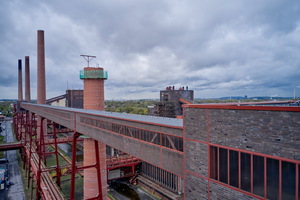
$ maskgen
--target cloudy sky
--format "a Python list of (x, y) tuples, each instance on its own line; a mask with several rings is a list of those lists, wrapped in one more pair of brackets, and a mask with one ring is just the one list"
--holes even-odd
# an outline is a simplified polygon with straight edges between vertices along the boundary
[(36, 99), (37, 30), (45, 30), (47, 98), (54, 97), (65, 93), (65, 89), (83, 89), (83, 83), (79, 78), (79, 71), (87, 65), (81, 54), (95, 55), (90, 65), (102, 67), (109, 72), (109, 78), (105, 83), (105, 99), (126, 99), (159, 98), (159, 91), (170, 85), (176, 87), (187, 86), (195, 91), (195, 97), (203, 98), (229, 96), (245, 96), (267, 95), (294, 96), (294, 87), (300, 96), (300, 0), (151, 0), (87, 0), (83, 1), (75, 0), (71, 1), (51, 0), (2, 0), (0, 8), (0, 98), (17, 98), (17, 67), (18, 59), (22, 59), (24, 64), (24, 56), (30, 56), (31, 78), (31, 98)]

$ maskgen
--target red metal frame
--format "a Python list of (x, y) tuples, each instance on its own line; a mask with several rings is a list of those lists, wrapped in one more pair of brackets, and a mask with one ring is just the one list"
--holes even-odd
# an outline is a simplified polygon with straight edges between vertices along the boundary
[[(149, 129), (138, 128), (126, 125), (116, 123), (102, 120), (94, 119), (89, 117), (85, 117), (86, 120), (90, 120), (94, 121), (95, 120), (100, 123), (104, 123), (105, 124), (105, 128), (103, 127), (95, 126), (91, 124), (83, 122), (81, 122), (79, 123), (86, 125), (84, 126), (89, 126), (97, 129), (106, 131), (110, 132), (114, 134), (121, 135), (124, 137), (127, 137), (132, 139), (137, 140), (141, 142), (149, 143), (152, 145), (159, 146), (163, 148), (178, 152), (182, 152), (183, 151), (179, 150), (179, 147), (175, 148), (168, 147), (169, 146), (163, 144), (162, 139), (163, 135), (170, 138), (167, 139), (171, 140), (170, 136), (171, 137), (178, 138), (183, 140), (183, 137), (179, 136), (177, 136), (161, 132), (155, 131), (156, 132), (147, 130)], [(125, 128), (123, 127), (130, 129), (134, 129), (134, 130), (142, 132), (142, 131), (146, 131), (150, 133), (152, 133), (155, 135), (152, 137), (157, 137), (155, 134), (159, 134), (160, 140), (160, 144), (156, 144), (148, 141), (153, 141), (155, 139), (153, 138), (151, 139), (153, 140), (147, 139), (149, 140), (144, 140), (141, 138), (137, 138), (132, 136), (125, 135), (121, 133), (121, 129)], [(170, 127), (173, 128), (179, 129), (178, 127)], [(114, 130), (117, 129), (119, 130)], [(148, 136), (147, 134), (146, 137)]]
[(266, 200), (267, 196), (267, 159), (268, 158), (264, 157), (264, 197)]
[(227, 150), (227, 176), (228, 174), (227, 178), (227, 182), (230, 186), (230, 150)]
[[(298, 112), (300, 111), (300, 107), (296, 107), (270, 106), (243, 106), (245, 105), (249, 105), (249, 103), (238, 103), (240, 104), (234, 103), (230, 103), (226, 104), (189, 104), (183, 105), (183, 107), (188, 108), (195, 108), (214, 109), (224, 109), (243, 110), (251, 110), (270, 111), (285, 111)], [(285, 103), (293, 103), (293, 101), (288, 101), (290, 102), (282, 102)], [(277, 103), (279, 102), (274, 102), (270, 103), (268, 104)], [(254, 105), (256, 103), (250, 103)]]
[(251, 183), (250, 188), (250, 192), (253, 193), (253, 154), (250, 154), (250, 185)]
[(279, 200), (282, 200), (282, 162), (283, 161), (279, 160)]
[(100, 197), (98, 198), (102, 197), (102, 188), (101, 175), (100, 160), (98, 141), (96, 140), (94, 140), (95, 147), (95, 151), (96, 161), (95, 165), (97, 172), (98, 188), (98, 196), (96, 197)]
[[(217, 153), (218, 161), (219, 161), (219, 154), (220, 148), (226, 149), (229, 153), (230, 150), (238, 152), (238, 187), (234, 190), (237, 190), (242, 193), (252, 196), (258, 197), (257, 195), (253, 193), (254, 191), (253, 186), (254, 188), (253, 181), (253, 156), (256, 155), (264, 158), (264, 182), (263, 187), (264, 193), (263, 197), (259, 197), (266, 200), (267, 198), (267, 158), (273, 159), (279, 161), (278, 165), (279, 171), (278, 177), (279, 176), (278, 182), (279, 180), (278, 191), (278, 196), (279, 200), (282, 200), (282, 163), (283, 161), (287, 162), (294, 163), (296, 168), (295, 193), (295, 199), (298, 200), (299, 190), (298, 192), (299, 182), (299, 167), (300, 161), (294, 160), (278, 157), (272, 156), (265, 154), (257, 153), (255, 152), (242, 150), (229, 147), (222, 146), (220, 145), (210, 144), (209, 147), (215, 147), (217, 150), (216, 155)], [(241, 187), (241, 153), (245, 153), (250, 155), (250, 192), (244, 191)], [(216, 163), (212, 162), (212, 155), (208, 154), (209, 164), (209, 172), (211, 167), (211, 164), (217, 165), (217, 170), (218, 176), (219, 177), (215, 178), (209, 173), (209, 178), (201, 177), (207, 179), (208, 181), (212, 181), (230, 188), (234, 188), (234, 187), (230, 185), (230, 182), (226, 183), (221, 182), (220, 179), (219, 172), (220, 174), (220, 163), (218, 162)], [(226, 175), (230, 176), (230, 170), (228, 170), (228, 174)], [(195, 175), (197, 174), (195, 174), (191, 172), (187, 172)]]
[(71, 173), (71, 177), (70, 194), (70, 199), (74, 199), (75, 197), (75, 175), (77, 171), (76, 160), (76, 141), (79, 136), (79, 133), (75, 132), (73, 134), (72, 151), (72, 158)]
[[(34, 174), (31, 175), (32, 170), (31, 167), (32, 167), (31, 164), (30, 160), (32, 159), (32, 155), (34, 147), (36, 144), (37, 138), (36, 140), (37, 134), (37, 124), (36, 115), (33, 113), (31, 113), (31, 117), (29, 125), (29, 131), (26, 135), (30, 136), (29, 137), (29, 144), (26, 144), (24, 152), (25, 151), (26, 153), (26, 149), (28, 149), (27, 160), (28, 160), (27, 173), (27, 181), (28, 179), (27, 186), (29, 189), (30, 185), (30, 179), (32, 184), (33, 184), (33, 176)], [(33, 185), (32, 186), (33, 188)]]
[(72, 150), (72, 156), (71, 171), (71, 175), (70, 194), (70, 199), (74, 199), (75, 197), (75, 178), (76, 172), (77, 174), (79, 170), (83, 170), (89, 168), (96, 168), (97, 170), (98, 190), (98, 194), (97, 196), (93, 198), (89, 198), (89, 200), (94, 199), (98, 199), (102, 197), (102, 189), (101, 176), (99, 150), (98, 141), (95, 140), (95, 154), (96, 160), (95, 164), (87, 166), (80, 166), (80, 167), (76, 165), (76, 150), (77, 140), (80, 135), (80, 134), (75, 131), (74, 131), (73, 135)]
[(241, 189), (241, 152), (238, 152), (238, 188)]
[[(55, 123), (52, 123), (53, 129), (52, 127), (53, 133), (51, 134), (45, 134), (44, 131), (45, 126), (44, 125), (46, 119), (42, 118), (39, 120), (39, 124), (37, 124), (37, 118), (35, 114), (28, 112), (14, 115), (14, 123), (15, 131), (17, 138), (21, 140), (23, 154), (22, 155), (23, 163), (24, 161), (23, 167), (26, 171), (27, 183), (28, 188), (31, 184), (31, 198), (33, 198), (33, 192), (35, 188), (35, 199), (47, 199), (51, 195), (55, 196), (55, 198), (59, 198), (60, 195), (54, 185), (51, 185), (51, 181), (47, 180), (48, 175), (43, 175), (43, 172), (49, 172), (55, 170), (57, 171), (57, 184), (60, 185), (60, 172), (58, 160), (57, 140)], [(43, 167), (42, 162), (46, 164), (46, 156), (50, 154), (56, 154), (56, 162), (57, 164), (55, 168), (47, 168)], [(49, 142), (46, 144), (53, 144), (55, 148), (55, 152), (46, 152), (46, 145), (45, 141)], [(50, 143), (49, 140), (45, 140), (45, 137), (54, 137)], [(33, 184), (35, 180), (35, 187)], [(39, 130), (39, 132), (36, 131)]]
[(107, 170), (112, 170), (121, 167), (135, 166), (139, 164), (140, 164), (141, 160), (135, 157), (131, 156), (127, 156), (125, 157), (121, 157), (117, 158), (113, 157), (114, 158), (108, 158), (106, 161), (107, 166)]
[(300, 174), (299, 169), (299, 164), (296, 164), (296, 174), (295, 172), (296, 176), (296, 187), (295, 185), (296, 189), (296, 200), (299, 200), (299, 189), (298, 191), (299, 185), (300, 184), (299, 181), (300, 181), (299, 178), (299, 172)]
[(42, 166), (42, 161), (44, 156), (43, 152), (44, 148), (44, 118), (38, 117), (38, 125), (39, 129), (38, 130), (40, 131), (37, 136), (38, 136), (37, 150), (37, 154), (39, 159), (38, 160), (38, 166), (36, 178), (36, 198), (39, 199), (40, 199), (42, 195), (41, 186), (41, 180)]
[[(45, 178), (44, 177), (45, 172), (49, 172), (55, 170), (57, 175), (57, 184), (60, 185), (60, 170), (57, 156), (58, 154), (57, 143), (63, 139), (57, 139), (56, 135), (58, 131), (56, 129), (55, 123), (46, 123), (46, 118), (42, 118), (37, 122), (37, 118), (36, 114), (27, 112), (25, 115), (19, 113), (14, 116), (14, 124), (16, 128), (16, 132), (19, 139), (22, 139), (27, 159), (24, 159), (28, 179), (27, 182), (28, 188), (31, 184), (32, 188), (32, 195), (36, 189), (35, 193), (36, 199), (47, 198), (46, 194), (44, 193), (42, 185)], [(75, 174), (81, 170), (92, 167), (96, 167), (97, 171), (99, 191), (101, 192), (101, 176), (99, 156), (95, 156), (97, 157), (95, 165), (85, 166), (76, 166), (76, 159), (73, 159), (72, 158), (71, 173), (71, 183), (70, 198), (74, 197), (75, 183)], [(112, 163), (111, 169), (118, 167), (130, 167), (132, 173), (130, 174), (134, 175), (134, 168), (140, 161), (135, 158), (130, 159), (132, 160), (120, 160), (116, 163)], [(56, 155), (57, 168), (45, 168), (44, 165), (46, 162), (46, 156), (52, 153)], [(76, 158), (76, 142), (80, 140), (78, 135), (74, 134), (72, 141), (72, 155)], [(46, 147), (50, 144), (54, 144), (54, 152), (48, 152)], [(46, 128), (46, 124), (53, 127), (50, 131), (45, 132)], [(168, 144), (172, 143), (171, 138), (166, 138)], [(99, 198), (103, 194), (99, 193), (95, 198)], [(64, 139), (63, 142), (70, 142), (70, 139)], [(96, 145), (95, 143), (95, 148), (99, 148), (98, 145), (98, 141)], [(95, 150), (96, 154), (99, 154), (99, 151)], [(33, 185), (34, 181), (36, 183), (34, 188)], [(54, 138), (49, 140), (49, 136)], [(174, 149), (175, 146), (171, 144)], [(52, 190), (51, 188), (47, 190)]]

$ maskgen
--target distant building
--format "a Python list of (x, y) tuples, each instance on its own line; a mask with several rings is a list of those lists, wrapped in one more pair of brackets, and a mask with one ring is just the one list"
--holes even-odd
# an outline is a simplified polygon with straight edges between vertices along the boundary
[(66, 107), (79, 108), (83, 108), (83, 90), (67, 90), (66, 93)]
[(61, 95), (47, 100), (47, 104), (49, 104), (55, 106), (67, 107), (78, 108), (83, 108), (83, 90), (66, 90), (66, 94)]
[(185, 104), (189, 104), (193, 103), (194, 99), (194, 92), (193, 90), (189, 90), (187, 86), (185, 87), (187, 88), (181, 87), (176, 90), (174, 86), (169, 86), (164, 90), (160, 91), (160, 102), (156, 104), (155, 109), (155, 114), (159, 116), (166, 117), (176, 118), (178, 116), (182, 116), (182, 105)]

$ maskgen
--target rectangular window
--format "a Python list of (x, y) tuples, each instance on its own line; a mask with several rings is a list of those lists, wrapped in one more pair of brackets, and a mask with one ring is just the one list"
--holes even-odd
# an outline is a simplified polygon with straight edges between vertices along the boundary
[(253, 155), (253, 190), (254, 194), (256, 194), (260, 196), (264, 196), (264, 157)]
[(298, 199), (300, 199), (300, 164), (296, 164), (298, 165), (298, 172), (297, 170), (298, 174), (298, 191), (297, 189), (298, 195)]
[(267, 159), (267, 197), (268, 199), (277, 200), (279, 195), (279, 161), (274, 159), (268, 158)]
[(238, 175), (239, 177), (238, 173), (239, 169), (238, 164), (238, 152), (236, 151), (230, 150), (230, 185), (236, 187), (238, 187)]
[(227, 150), (222, 148), (219, 148), (219, 159), (220, 167), (219, 165), (220, 177), (220, 181), (224, 183), (228, 183), (228, 158), (227, 160), (228, 155)]
[(216, 147), (211, 147), (210, 150), (210, 167), (211, 165), (210, 173), (210, 177), (216, 180), (219, 180), (218, 175), (218, 158), (217, 160), (218, 148)]
[(246, 191), (250, 192), (251, 186), (251, 178), (250, 165), (251, 167), (250, 158), (250, 154), (242, 153), (241, 154), (241, 189), (245, 190)]
[(274, 200), (280, 199), (289, 200), (300, 198), (300, 166), (297, 162), (289, 162), (279, 159), (270, 158), (269, 156), (259, 156), (254, 153), (227, 149), (222, 147), (210, 146), (210, 178), (259, 196)]
[(283, 160), (282, 165), (282, 199), (287, 200), (293, 200), (295, 199), (295, 195), (296, 189), (295, 191), (296, 183), (296, 166), (294, 163), (284, 162)]

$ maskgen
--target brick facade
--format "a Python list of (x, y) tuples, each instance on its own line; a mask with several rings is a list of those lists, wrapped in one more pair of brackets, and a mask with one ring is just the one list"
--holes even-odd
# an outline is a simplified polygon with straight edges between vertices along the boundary
[(184, 110), (184, 141), (185, 163), (185, 199), (257, 199), (255, 195), (250, 195), (242, 190), (219, 183), (209, 177), (209, 149), (211, 145), (216, 145), (228, 148), (258, 153), (264, 155), (269, 155), (281, 159), (289, 159), (293, 160), (297, 163), (300, 159), (300, 109), (296, 107), (295, 111), (247, 109), (234, 109), (222, 108), (214, 109), (201, 107), (199, 108), (186, 106)]

